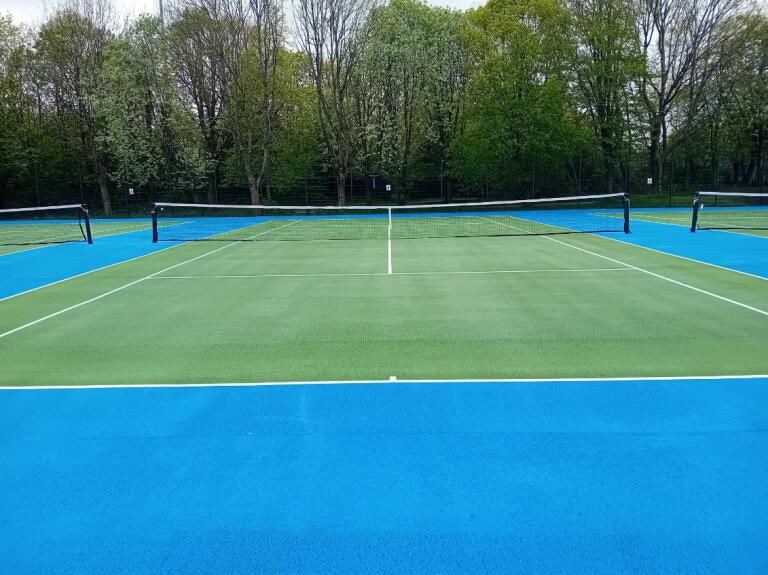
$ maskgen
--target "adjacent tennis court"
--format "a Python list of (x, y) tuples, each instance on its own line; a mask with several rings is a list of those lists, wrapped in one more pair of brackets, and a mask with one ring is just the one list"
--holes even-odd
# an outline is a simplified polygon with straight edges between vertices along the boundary
[[(48, 261), (90, 257), (120, 243), (148, 252), (0, 299), (1, 496), (15, 533), (13, 572), (86, 565), (90, 570), (139, 571), (166, 561), (179, 571), (203, 563), (213, 570), (415, 572), (515, 571), (538, 572), (762, 572), (768, 512), (768, 352), (768, 263), (762, 237), (658, 223), (641, 211), (630, 214), (634, 233), (624, 234), (624, 205), (580, 205), (533, 211), (531, 205), (373, 213), (194, 211), (195, 207), (170, 207), (155, 222), (156, 245), (148, 218), (118, 236), (0, 255), (2, 269), (29, 279)], [(641, 245), (668, 238), (669, 252)]]

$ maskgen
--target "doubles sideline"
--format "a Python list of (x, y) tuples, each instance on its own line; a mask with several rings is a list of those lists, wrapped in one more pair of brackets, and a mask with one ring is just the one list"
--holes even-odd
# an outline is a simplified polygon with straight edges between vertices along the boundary
[[(763, 310), (758, 308), (694, 286), (628, 263), (618, 259), (603, 255), (598, 253), (563, 241), (549, 236), (538, 236), (545, 240), (551, 241), (556, 243), (579, 251), (635, 270), (651, 276), (674, 284), (696, 292), (743, 308), (762, 315), (768, 317), (768, 311)], [(501, 222), (493, 222), (514, 229), (523, 230), (513, 225)]]

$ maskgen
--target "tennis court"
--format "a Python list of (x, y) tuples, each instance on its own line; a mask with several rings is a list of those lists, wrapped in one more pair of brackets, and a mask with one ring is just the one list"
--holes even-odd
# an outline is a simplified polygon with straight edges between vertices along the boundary
[[(590, 228), (598, 218), (610, 231), (514, 235), (523, 222), (559, 227), (551, 218), (572, 212), (558, 209), (543, 216), (473, 213), (468, 220), (442, 211), (434, 223), (414, 214), (360, 217), (258, 214), (256, 224), (232, 214), (207, 218), (178, 213), (159, 223), (160, 244), (151, 244), (150, 221), (105, 224), (140, 226), (94, 242), (51, 246), (0, 256), (0, 264), (26, 278), (46, 262), (129, 244), (140, 254), (49, 285), (23, 290), (0, 301), (1, 448), (1, 491), (15, 533), (13, 572), (45, 571), (58, 564), (97, 571), (137, 572), (162, 563), (180, 571), (204, 564), (207, 571), (310, 572), (730, 572), (758, 573), (768, 568), (762, 552), (768, 530), (768, 351), (768, 262), (762, 236), (708, 230), (695, 233), (632, 213), (633, 234), (624, 234), (622, 215), (588, 212)], [(641, 245), (653, 242), (671, 245), (669, 252)], [(8, 505), (21, 496), (28, 505)]]

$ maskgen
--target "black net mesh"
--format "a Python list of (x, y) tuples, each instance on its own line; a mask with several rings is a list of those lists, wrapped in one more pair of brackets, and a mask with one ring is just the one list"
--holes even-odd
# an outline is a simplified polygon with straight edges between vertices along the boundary
[(697, 229), (756, 229), (763, 230), (768, 229), (768, 194), (747, 194), (731, 193), (703, 192), (697, 195), (696, 224)]
[(621, 194), (534, 200), (416, 206), (391, 206), (346, 208), (322, 207), (223, 206), (192, 204), (156, 204), (157, 240), (182, 241), (207, 240), (240, 241), (295, 240), (394, 239), (551, 234), (568, 233), (626, 232), (625, 196)]
[(0, 245), (24, 245), (87, 241), (89, 240), (89, 232), (86, 224), (87, 212), (82, 205), (70, 205), (4, 210), (0, 210)]

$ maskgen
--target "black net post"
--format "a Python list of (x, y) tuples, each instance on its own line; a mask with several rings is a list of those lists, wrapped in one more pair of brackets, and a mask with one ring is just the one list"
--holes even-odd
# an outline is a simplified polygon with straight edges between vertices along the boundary
[(93, 244), (93, 240), (91, 228), (89, 215), (89, 211), (86, 205), (83, 205), (82, 208), (83, 219), (85, 227), (85, 233), (86, 239), (89, 244)]
[(158, 240), (158, 229), (157, 214), (158, 208), (155, 204), (151, 212), (152, 220), (152, 242), (157, 244)]
[(629, 235), (630, 231), (630, 196), (628, 193), (624, 195), (623, 199), (624, 221), (624, 233)]
[(694, 198), (693, 204), (692, 221), (690, 230), (692, 233), (696, 232), (699, 213), (702, 204), (701, 197), (697, 194)]

